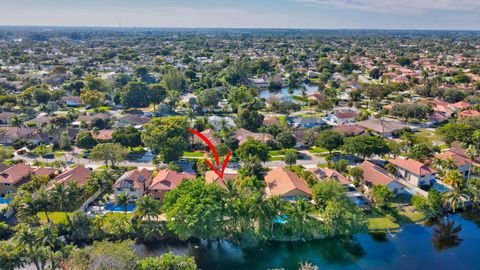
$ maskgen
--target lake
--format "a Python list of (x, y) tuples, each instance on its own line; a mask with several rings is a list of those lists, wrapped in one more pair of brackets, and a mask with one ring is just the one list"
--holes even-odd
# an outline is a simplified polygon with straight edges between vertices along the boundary
[(306, 95), (309, 95), (314, 93), (318, 91), (318, 86), (314, 85), (309, 85), (303, 84), (302, 86), (290, 89), (289, 87), (284, 87), (281, 89), (276, 91), (272, 90), (268, 90), (266, 89), (259, 91), (258, 97), (267, 99), (272, 96), (275, 96), (279, 98), (285, 97), (289, 97), (293, 95), (298, 96), (302, 96), (303, 88), (305, 88), (304, 92), (305, 91)]
[[(480, 227), (472, 221), (457, 215), (427, 226), (411, 224), (403, 227), (402, 231), (395, 234), (363, 234), (350, 238), (343, 238), (322, 240), (306, 242), (284, 243), (272, 242), (263, 244), (253, 249), (242, 249), (226, 241), (206, 243), (206, 242), (157, 245), (153, 247), (137, 246), (137, 252), (140, 257), (151, 256), (157, 256), (170, 251), (176, 254), (194, 256), (200, 269), (239, 269), (266, 269), (273, 268), (298, 269), (299, 262), (308, 261), (316, 265), (321, 269), (403, 269), (480, 269)], [(452, 233), (455, 229), (461, 230), (457, 233)], [(480, 219), (475, 215), (478, 224)]]

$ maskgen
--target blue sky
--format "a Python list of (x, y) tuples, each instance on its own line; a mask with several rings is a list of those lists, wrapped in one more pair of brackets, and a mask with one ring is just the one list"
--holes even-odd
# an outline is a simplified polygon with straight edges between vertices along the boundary
[(130, 27), (134, 26), (163, 27), (223, 27), (272, 28), (369, 29), (457, 29), (480, 30), (480, 0), (0, 0), (0, 25), (51, 25), (74, 26), (117, 26)]

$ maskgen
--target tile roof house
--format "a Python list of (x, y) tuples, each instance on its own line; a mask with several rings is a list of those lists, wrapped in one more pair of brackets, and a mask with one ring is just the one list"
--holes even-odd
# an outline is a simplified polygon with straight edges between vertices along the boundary
[(369, 188), (373, 187), (375, 185), (382, 185), (386, 186), (395, 193), (403, 193), (405, 187), (395, 180), (393, 176), (392, 176), (383, 168), (367, 160), (358, 165), (358, 168), (362, 169), (363, 173), (363, 181), (366, 187)]
[(313, 173), (320, 179), (331, 179), (335, 180), (341, 184), (342, 185), (348, 185), (353, 183), (346, 177), (336, 170), (335, 169), (325, 168), (312, 168), (308, 170)]
[(334, 127), (333, 130), (345, 136), (355, 136), (362, 135), (367, 133), (365, 128), (361, 126), (357, 125), (338, 125)]
[[(221, 144), (221, 140), (220, 138), (216, 136), (215, 131), (211, 129), (207, 129), (201, 132), (200, 133), (210, 140), (214, 146)], [(194, 139), (195, 142), (199, 144), (203, 145), (205, 144), (203, 140), (197, 136), (195, 136)]]
[(383, 120), (381, 119), (370, 119), (368, 120), (362, 121), (357, 123), (358, 125), (379, 135), (383, 137), (391, 137), (395, 131), (398, 131), (403, 129), (407, 126), (399, 122)]
[(147, 123), (151, 120), (151, 118), (146, 116), (131, 114), (125, 114), (118, 119), (114, 126), (117, 127), (139, 126), (142, 126)]
[(112, 136), (115, 131), (116, 130), (112, 130), (108, 129), (110, 130), (104, 130), (92, 131), (92, 136), (95, 140), (100, 141), (107, 141), (112, 140), (113, 136)]
[(224, 190), (226, 187), (225, 183), (228, 181), (236, 181), (237, 177), (238, 177), (238, 173), (234, 172), (225, 172), (222, 179), (213, 171), (207, 171), (205, 174), (205, 181), (208, 183), (215, 183), (222, 187)]
[(252, 132), (243, 128), (240, 128), (234, 132), (234, 136), (239, 142), (239, 144), (242, 144), (246, 142), (249, 137), (250, 137), (255, 140), (258, 141), (265, 143), (273, 139), (272, 135), (271, 135), (267, 133), (258, 133)]
[(29, 165), (22, 163), (18, 163), (3, 170), (0, 173), (0, 197), (4, 197), (6, 195), (15, 193), (18, 189), (18, 187), (30, 181), (33, 170)]
[(464, 174), (465, 178), (466, 176), (467, 178), (469, 170), (472, 168), (474, 162), (467, 157), (464, 153), (459, 153), (453, 150), (447, 150), (447, 151), (435, 155), (435, 159), (436, 158), (444, 160), (452, 159), (453, 160), (455, 165), (460, 173)]
[(480, 116), (480, 112), (475, 110), (467, 110), (463, 111), (459, 113), (458, 114), (458, 118), (463, 119), (463, 118), (472, 117), (476, 117)]
[(14, 142), (21, 139), (26, 140), (34, 144), (38, 144), (42, 139), (40, 136), (39, 132), (36, 128), (20, 127), (22, 128), (12, 127), (4, 127), (3, 130), (5, 130), (5, 135), (1, 138), (0, 142), (6, 145), (10, 145)]
[(4, 112), (0, 113), (0, 124), (8, 124), (9, 122), (9, 118), (12, 116), (16, 115), (15, 113), (11, 112)]
[(69, 168), (65, 171), (57, 176), (52, 180), (52, 184), (50, 188), (54, 186), (52, 185), (59, 184), (66, 185), (70, 182), (74, 181), (78, 183), (79, 187), (84, 185), (88, 182), (91, 171), (83, 166), (84, 165), (78, 165), (72, 168)]
[(182, 182), (187, 179), (187, 180), (191, 180), (195, 179), (195, 175), (190, 173), (182, 172), (177, 172), (169, 169), (160, 170), (153, 180), (149, 188), (149, 194), (158, 200), (162, 200), (167, 192), (177, 187)]
[(146, 193), (152, 182), (153, 172), (149, 170), (145, 169), (136, 169), (129, 171), (125, 172), (113, 185), (114, 195), (116, 197), (120, 194), (127, 193), (136, 199), (140, 198), (142, 196)]
[(305, 181), (293, 172), (286, 169), (282, 167), (278, 167), (274, 169), (269, 171), (264, 177), (266, 184), (265, 192), (268, 197), (274, 196), (278, 196), (286, 200), (295, 200), (301, 198), (308, 199), (312, 196), (312, 192)]
[(57, 172), (57, 170), (53, 168), (48, 168), (40, 167), (35, 169), (34, 168), (33, 173), (34, 175), (47, 176), (50, 178), (52, 178)]
[(422, 163), (413, 159), (400, 157), (395, 158), (388, 161), (395, 166), (396, 170), (395, 175), (417, 186), (428, 185), (434, 182), (437, 171)]
[(455, 111), (459, 110), (463, 110), (467, 109), (472, 106), (470, 103), (462, 101), (457, 102), (452, 104), (447, 105)]

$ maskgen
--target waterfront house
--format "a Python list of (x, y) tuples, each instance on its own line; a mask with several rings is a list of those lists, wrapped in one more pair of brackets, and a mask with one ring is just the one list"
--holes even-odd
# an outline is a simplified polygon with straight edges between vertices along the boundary
[(473, 161), (468, 158), (464, 153), (459, 153), (453, 150), (448, 150), (444, 152), (439, 154), (436, 154), (435, 157), (436, 158), (444, 160), (452, 159), (459, 172), (461, 173), (466, 177), (468, 177), (468, 173), (471, 169), (473, 165)]
[(153, 180), (149, 188), (149, 194), (154, 198), (162, 201), (166, 193), (171, 190), (177, 187), (182, 182), (186, 180), (195, 180), (195, 175), (190, 173), (184, 172), (177, 172), (173, 170), (167, 169), (163, 169), (165, 170), (160, 170)]
[(291, 201), (301, 199), (310, 199), (312, 195), (312, 192), (305, 181), (293, 172), (285, 168), (281, 167), (277, 167), (277, 168), (270, 170), (264, 177), (266, 184), (265, 192), (267, 197), (278, 196), (282, 199)]
[(84, 165), (76, 165), (75, 167), (71, 168), (69, 168), (65, 171), (54, 178), (51, 183), (49, 187), (50, 188), (51, 188), (56, 184), (66, 185), (70, 182), (75, 181), (80, 186), (86, 185), (88, 181), (91, 174), (91, 171), (83, 166)]
[(148, 190), (152, 182), (152, 178), (153, 172), (149, 170), (145, 169), (136, 169), (124, 173), (113, 185), (114, 194), (115, 198), (120, 194), (126, 193), (130, 195), (135, 199), (142, 197)]
[(18, 163), (10, 167), (6, 167), (5, 165), (1, 164), (2, 170), (0, 173), (0, 197), (3, 197), (8, 194), (12, 194), (16, 193), (18, 189), (21, 185), (26, 183), (30, 181), (33, 170), (29, 165), (22, 163)]
[(223, 178), (221, 178), (213, 171), (207, 171), (205, 174), (205, 179), (206, 183), (215, 183), (217, 184), (224, 189), (226, 189), (226, 185), (224, 184), (228, 181), (232, 181), (234, 182), (237, 180), (238, 174), (239, 173), (233, 172), (224, 172)]
[(395, 166), (395, 175), (400, 178), (403, 179), (416, 186), (429, 185), (435, 182), (437, 171), (422, 163), (413, 159), (401, 157), (394, 158), (388, 161)]
[(364, 161), (357, 167), (363, 170), (363, 182), (364, 186), (368, 189), (372, 188), (375, 185), (383, 185), (387, 187), (396, 194), (404, 192), (404, 186), (394, 179), (394, 177), (389, 174), (385, 169), (369, 161)]

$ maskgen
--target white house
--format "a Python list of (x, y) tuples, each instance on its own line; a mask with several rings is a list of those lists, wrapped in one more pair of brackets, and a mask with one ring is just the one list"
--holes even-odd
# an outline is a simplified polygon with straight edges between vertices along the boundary
[(229, 129), (237, 127), (234, 121), (231, 117), (222, 117), (214, 115), (215, 116), (212, 116), (208, 117), (208, 123), (212, 125), (216, 131), (220, 130), (224, 126)]
[(435, 182), (435, 178), (437, 171), (422, 163), (413, 159), (407, 158), (397, 157), (388, 161), (396, 167), (395, 175), (407, 181), (416, 186), (429, 185)]

